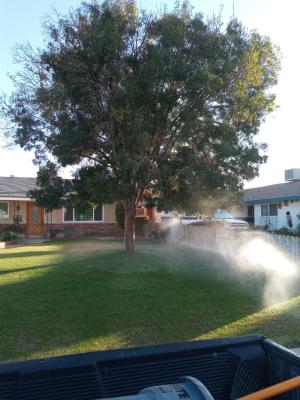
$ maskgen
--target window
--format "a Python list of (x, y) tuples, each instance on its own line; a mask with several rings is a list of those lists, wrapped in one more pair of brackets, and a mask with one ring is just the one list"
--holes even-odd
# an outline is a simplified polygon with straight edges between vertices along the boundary
[(93, 208), (87, 208), (89, 209), (82, 210), (74, 209), (75, 219), (73, 220), (80, 222), (86, 222), (93, 221)]
[(93, 208), (91, 207), (83, 210), (70, 207), (66, 207), (64, 210), (64, 222), (93, 222), (102, 221), (103, 217), (102, 209), (102, 205), (97, 206), (99, 207)]
[(261, 205), (261, 216), (277, 216), (278, 214), (278, 208), (277, 204), (269, 204), (267, 205)]
[(0, 219), (4, 219), (9, 218), (9, 204), (7, 202), (3, 203), (5, 202), (0, 202)]
[(73, 209), (72, 207), (68, 207), (64, 209), (64, 221), (73, 221)]
[(268, 205), (261, 205), (261, 216), (267, 216), (269, 215), (268, 210), (269, 212), (268, 208)]
[(277, 204), (270, 204), (269, 207), (269, 215), (272, 216), (277, 216), (278, 214)]

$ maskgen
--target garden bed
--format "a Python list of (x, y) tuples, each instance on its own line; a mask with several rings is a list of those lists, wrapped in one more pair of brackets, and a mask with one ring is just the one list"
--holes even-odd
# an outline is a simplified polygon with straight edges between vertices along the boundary
[(12, 241), (8, 241), (0, 242), (0, 249), (4, 249), (8, 247), (12, 247), (10, 246), (15, 245), (18, 243), (17, 240), (10, 240)]

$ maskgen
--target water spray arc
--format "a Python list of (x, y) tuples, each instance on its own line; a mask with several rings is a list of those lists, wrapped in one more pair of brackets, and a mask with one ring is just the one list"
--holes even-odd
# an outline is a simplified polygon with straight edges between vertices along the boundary
[[(279, 246), (270, 239), (270, 235), (264, 232), (236, 231), (227, 230), (221, 227), (207, 226), (189, 226), (184, 228), (182, 243), (186, 246), (217, 253), (223, 256), (227, 260), (226, 268), (230, 268), (236, 279), (242, 283), (246, 280), (253, 280), (255, 279), (263, 284), (262, 299), (262, 304), (267, 307), (280, 303), (287, 300), (293, 295), (297, 282), (300, 278), (299, 267)], [(227, 274), (228, 272), (220, 269), (219, 274)]]

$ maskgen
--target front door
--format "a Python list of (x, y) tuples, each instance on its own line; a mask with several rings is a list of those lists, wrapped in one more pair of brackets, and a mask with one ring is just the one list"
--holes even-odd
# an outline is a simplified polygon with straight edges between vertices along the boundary
[(43, 209), (37, 207), (35, 203), (33, 202), (28, 202), (27, 205), (27, 227), (26, 231), (27, 235), (42, 235), (43, 233)]

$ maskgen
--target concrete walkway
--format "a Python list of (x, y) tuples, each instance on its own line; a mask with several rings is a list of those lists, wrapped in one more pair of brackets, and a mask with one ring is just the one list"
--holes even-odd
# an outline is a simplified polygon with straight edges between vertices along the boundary
[(47, 238), (25, 238), (21, 240), (17, 243), (20, 244), (39, 244), (50, 240)]

